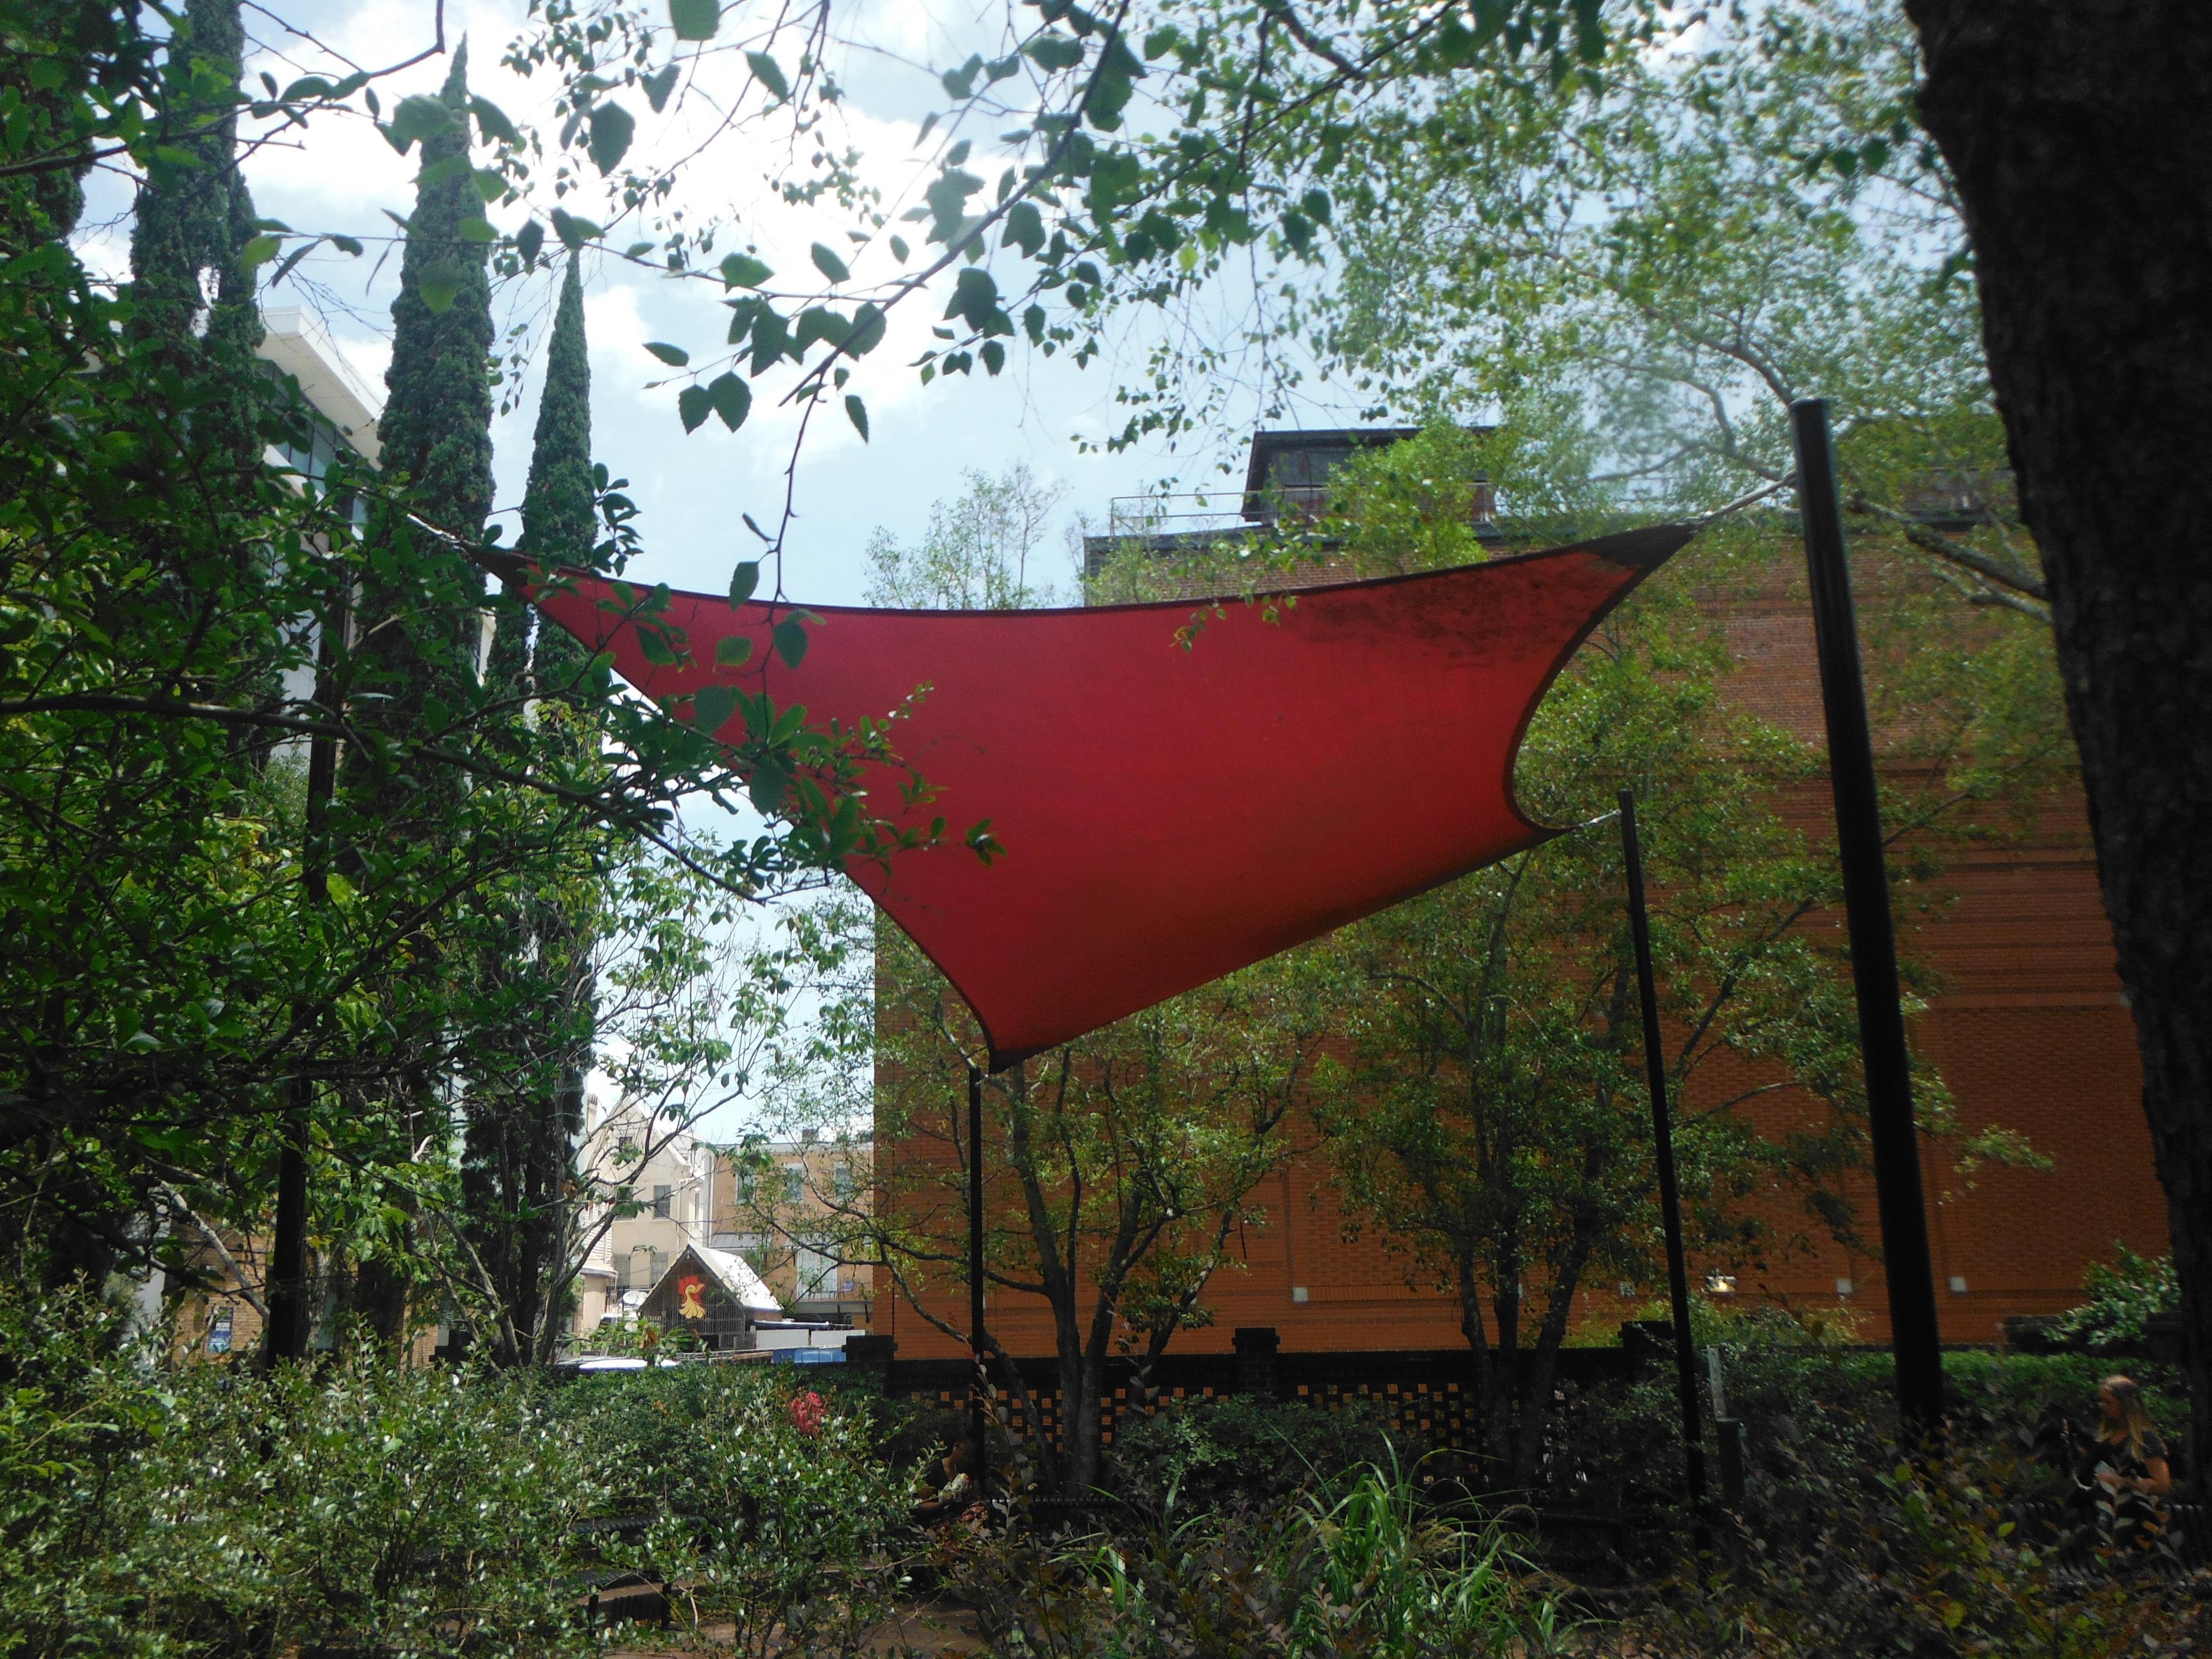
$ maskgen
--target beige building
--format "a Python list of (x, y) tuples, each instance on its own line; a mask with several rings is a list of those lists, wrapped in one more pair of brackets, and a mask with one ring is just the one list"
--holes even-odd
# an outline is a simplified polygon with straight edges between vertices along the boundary
[(826, 1320), (866, 1328), (873, 1312), (874, 1270), (848, 1260), (852, 1249), (839, 1245), (854, 1232), (854, 1218), (868, 1215), (872, 1206), (872, 1148), (866, 1140), (824, 1140), (810, 1134), (801, 1139), (718, 1149), (714, 1228), (709, 1244), (743, 1255), (798, 1320)]
[(586, 1102), (586, 1127), (580, 1162), (608, 1200), (586, 1211), (581, 1227), (590, 1243), (579, 1283), (574, 1332), (586, 1336), (607, 1319), (632, 1317), (667, 1268), (685, 1249), (710, 1245), (719, 1164), (717, 1153), (695, 1139), (682, 1118), (633, 1101), (603, 1106), (595, 1096)]

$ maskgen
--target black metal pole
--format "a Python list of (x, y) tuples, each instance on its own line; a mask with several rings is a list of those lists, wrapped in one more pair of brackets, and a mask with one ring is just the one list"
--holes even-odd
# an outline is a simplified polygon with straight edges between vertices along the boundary
[(1619, 796), (1632, 933), (1636, 958), (1658, 1184), (1668, 1265), (1680, 1417), (1695, 1547), (1702, 1553), (1711, 1546), (1706, 1515), (1706, 1482), (1700, 1411), (1698, 1405), (1686, 1265), (1661, 1032), (1650, 949), (1644, 875), (1632, 791), (1623, 787)]
[(1939, 1328), (1872, 746), (1825, 400), (1804, 399), (1791, 405), (1800, 505), (1808, 559), (1865, 1079), (1869, 1132), (1892, 1327), (1897, 1401), (1908, 1433), (1928, 1435), (1939, 1430), (1942, 1413), (1942, 1378)]
[[(311, 1323), (308, 1309), (307, 1165), (314, 1086), (303, 1055), (288, 1089), (280, 1144), (276, 1213), (267, 1274), (267, 1316), (262, 1353), (264, 1365), (303, 1358), (307, 1350)], [(311, 915), (328, 902), (328, 814), (334, 793), (337, 763), (336, 740), (320, 732), (310, 738), (301, 865), (303, 913)], [(349, 605), (341, 600), (326, 618), (318, 643), (316, 698), (325, 714), (336, 708), (338, 642), (349, 628)]]
[(985, 1489), (988, 1461), (985, 1389), (986, 1365), (982, 1137), (983, 1073), (971, 1063), (969, 1068), (969, 1258), (972, 1370), (969, 1412), (975, 1483), (979, 1494)]

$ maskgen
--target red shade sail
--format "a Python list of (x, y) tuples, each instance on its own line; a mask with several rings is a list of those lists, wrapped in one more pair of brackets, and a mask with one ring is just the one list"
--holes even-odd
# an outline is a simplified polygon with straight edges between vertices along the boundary
[[(1527, 722), (1552, 679), (1597, 621), (1692, 533), (1672, 526), (1436, 573), (1297, 590), (1295, 606), (1228, 604), (1186, 650), (1176, 642), (1191, 602), (1022, 611), (921, 611), (818, 607), (802, 665), (790, 669), (769, 650), (768, 607), (678, 592), (655, 621), (689, 636), (690, 664), (654, 664), (605, 581), (584, 577), (536, 596), (541, 611), (588, 646), (610, 652), (622, 677), (663, 703), (724, 680), (806, 708), (811, 723), (885, 717), (926, 681), (932, 688), (898, 732), (898, 750), (935, 787), (936, 799), (908, 815), (920, 826), (939, 813), (960, 829), (985, 817), (1006, 853), (988, 866), (960, 841), (853, 867), (849, 874), (945, 972), (985, 1027), (994, 1070), (1548, 838), (1516, 805), (1512, 767)], [(735, 633), (754, 639), (748, 667), (718, 671), (714, 642)], [(879, 814), (897, 799), (886, 782), (871, 799)]]

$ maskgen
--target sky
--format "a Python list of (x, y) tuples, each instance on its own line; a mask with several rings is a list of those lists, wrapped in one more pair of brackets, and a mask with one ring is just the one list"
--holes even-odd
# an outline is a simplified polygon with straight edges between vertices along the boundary
[[(1048, 552), (1049, 568), (1079, 515), (1103, 524), (1113, 496), (1140, 493), (1170, 473), (1197, 489), (1241, 452), (1248, 430), (1218, 433), (1176, 455), (1155, 447), (1119, 455), (1078, 453), (1078, 439), (1100, 440), (1127, 417), (1113, 393), (1140, 368), (1141, 333), (1119, 358), (1080, 368), (1017, 348), (1002, 377), (946, 377), (925, 388), (909, 367), (945, 307), (917, 298), (894, 313), (890, 333), (855, 382), (871, 413), (866, 444), (833, 404), (817, 411), (796, 466), (784, 586), (795, 602), (860, 603), (865, 580), (864, 546), (879, 526), (905, 539), (918, 533), (934, 500), (957, 495), (964, 468), (996, 474), (1018, 460), (1063, 489), (1064, 523)], [(601, 257), (586, 261), (586, 319), (593, 373), (594, 450), (641, 507), (644, 550), (631, 574), (719, 592), (735, 562), (760, 550), (742, 515), (773, 530), (783, 508), (794, 422), (757, 381), (753, 416), (736, 434), (713, 420), (687, 437), (675, 410), (679, 374), (644, 350), (647, 341), (673, 342), (704, 362), (719, 347), (726, 321), (718, 285), (670, 278)], [(259, 213), (301, 232), (336, 231), (364, 239), (364, 258), (318, 251), (264, 301), (315, 312), (362, 380), (381, 392), (398, 264), (389, 217), (411, 210), (416, 157), (399, 155), (366, 119), (331, 117), (253, 152), (246, 168)], [(848, 44), (831, 57), (847, 88), (839, 139), (861, 149), (863, 175), (903, 206), (917, 199), (943, 136), (916, 149), (921, 121), (947, 104), (935, 72), (975, 51), (1004, 52), (1007, 6), (988, 0), (865, 0), (833, 7), (832, 25)], [(781, 278), (813, 277), (806, 249), (817, 240), (849, 252), (848, 213), (788, 208), (765, 191), (760, 144), (779, 129), (726, 132), (687, 163), (673, 204), (693, 215), (735, 212), (736, 235), (718, 240), (714, 256), (751, 242)], [(435, 39), (431, 0), (304, 1), (271, 9), (356, 63), (381, 66), (420, 52)], [(555, 76), (519, 77), (498, 64), (508, 43), (532, 26), (523, 0), (455, 0), (445, 9), (447, 41), (469, 40), (471, 86), (517, 120), (549, 125)], [(621, 98), (640, 120), (635, 155), (680, 154), (711, 126), (715, 104), (750, 83), (735, 52), (712, 59), (665, 117), (653, 118), (635, 90)], [(498, 506), (509, 514), (520, 498), (538, 398), (534, 368), (494, 431)], [(325, 53), (249, 6), (248, 84), (264, 69), (281, 84), (331, 64)], [(110, 175), (92, 185), (90, 264), (118, 276), (127, 269), (129, 182)], [(495, 320), (540, 346), (559, 275), (551, 269), (495, 292)], [(436, 91), (449, 64), (436, 57), (379, 85), (387, 113), (405, 93)], [(718, 44), (743, 42), (751, 7), (731, 6)], [(854, 261), (859, 279), (896, 268), (879, 245)], [(519, 228), (528, 210), (493, 206), (487, 215), (502, 232)], [(570, 207), (596, 217), (597, 179)], [(775, 44), (779, 60), (795, 64), (799, 47), (788, 35)], [(649, 16), (665, 19), (665, 0), (645, 0)], [(919, 227), (893, 225), (919, 245)], [(1339, 424), (1325, 410), (1306, 423)]]

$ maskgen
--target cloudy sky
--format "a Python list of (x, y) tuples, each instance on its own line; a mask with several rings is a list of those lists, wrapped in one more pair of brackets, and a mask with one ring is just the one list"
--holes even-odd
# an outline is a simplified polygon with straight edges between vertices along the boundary
[[(1064, 514), (1104, 520), (1109, 500), (1178, 472), (1195, 488), (1248, 434), (1226, 432), (1176, 455), (1158, 448), (1116, 456), (1079, 453), (1078, 438), (1101, 438), (1127, 416), (1112, 394), (1141, 368), (1142, 336), (1126, 341), (1120, 358), (1082, 370), (1016, 349), (1004, 376), (945, 379), (925, 389), (909, 367), (944, 307), (942, 300), (903, 305), (858, 386), (871, 410), (872, 441), (864, 444), (834, 406), (817, 413), (798, 463), (785, 586), (795, 601), (857, 602), (865, 577), (861, 551), (873, 529), (916, 534), (933, 500), (957, 493), (963, 468), (996, 472), (1018, 459), (1065, 488)], [(765, 394), (735, 435), (714, 421), (687, 437), (677, 416), (672, 372), (643, 349), (646, 341), (675, 342), (702, 361), (716, 354), (726, 320), (715, 284), (665, 278), (605, 257), (587, 263), (587, 316), (594, 379), (594, 447), (641, 506), (645, 552), (635, 574), (719, 592), (733, 562), (758, 550), (740, 514), (773, 528), (783, 505), (795, 422)], [(364, 380), (381, 391), (398, 265), (389, 215), (411, 210), (416, 158), (398, 155), (365, 118), (319, 118), (302, 139), (266, 143), (247, 167), (259, 211), (298, 230), (347, 232), (368, 243), (363, 258), (318, 252), (266, 301), (314, 309)], [(863, 155), (862, 174), (900, 209), (919, 199), (944, 136), (916, 148), (921, 122), (948, 103), (934, 73), (977, 51), (1006, 50), (1005, 0), (833, 0), (834, 65), (848, 94), (832, 131)], [(799, 210), (776, 200), (763, 181), (784, 153), (788, 127), (775, 117), (714, 137), (683, 168), (674, 206), (733, 221), (714, 256), (749, 243), (793, 287), (814, 279), (806, 249), (817, 239), (847, 251), (853, 217), (833, 206)], [(420, 52), (435, 39), (431, 0), (301, 1), (271, 8), (309, 40), (248, 6), (249, 83), (264, 69), (280, 82), (333, 67), (328, 48), (360, 64), (381, 67)], [(655, 118), (635, 90), (621, 97), (640, 120), (634, 158), (690, 152), (739, 99), (760, 100), (736, 47), (753, 41), (751, 7), (730, 6), (715, 53), (700, 62), (682, 99)], [(518, 120), (549, 125), (555, 76), (518, 77), (498, 63), (511, 42), (533, 27), (523, 0), (449, 0), (446, 38), (469, 40), (471, 86)], [(501, 507), (520, 501), (538, 392), (533, 376), (495, 429)], [(109, 176), (93, 190), (94, 262), (119, 274), (126, 262), (129, 183)], [(557, 276), (545, 271), (495, 293), (495, 319), (541, 342)], [(379, 84), (387, 113), (404, 93), (436, 90), (449, 65), (435, 58)], [(854, 259), (856, 283), (896, 270), (880, 240)], [(502, 231), (518, 229), (528, 210), (494, 206), (489, 215)], [(598, 179), (567, 205), (599, 219)], [(774, 54), (793, 66), (800, 46), (787, 31)], [(1337, 412), (1317, 407), (1305, 423), (1334, 424)], [(645, 0), (648, 16), (665, 20), (666, 0)], [(976, 133), (979, 171), (990, 146), (986, 131)], [(665, 62), (672, 44), (664, 30), (653, 61)]]

